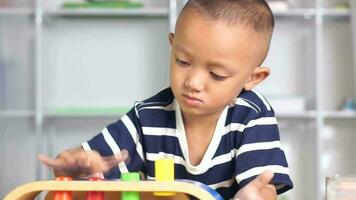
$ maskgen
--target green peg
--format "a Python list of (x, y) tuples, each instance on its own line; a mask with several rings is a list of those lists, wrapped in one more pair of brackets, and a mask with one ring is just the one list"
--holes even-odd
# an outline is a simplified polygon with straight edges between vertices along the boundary
[[(140, 181), (140, 174), (136, 172), (133, 172), (129, 173), (122, 173), (121, 176), (121, 180), (124, 181)], [(122, 192), (121, 195), (121, 199), (124, 200), (140, 200), (140, 196), (139, 192), (135, 192), (129, 191), (131, 192)]]

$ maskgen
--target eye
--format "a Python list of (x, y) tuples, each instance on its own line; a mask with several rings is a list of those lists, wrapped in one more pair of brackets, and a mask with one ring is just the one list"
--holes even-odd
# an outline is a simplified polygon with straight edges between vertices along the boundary
[(210, 72), (211, 77), (215, 80), (220, 81), (222, 81), (226, 79), (227, 78), (229, 78), (227, 76), (223, 76), (213, 73), (215, 72)]
[(181, 60), (182, 59), (176, 58), (176, 63), (179, 65), (184, 66), (188, 66), (191, 64), (189, 62)]

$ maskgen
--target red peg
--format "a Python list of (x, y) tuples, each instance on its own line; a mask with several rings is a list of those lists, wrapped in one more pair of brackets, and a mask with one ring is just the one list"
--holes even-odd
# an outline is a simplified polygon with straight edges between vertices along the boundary
[[(53, 191), (53, 200), (72, 200), (72, 191)], [(70, 177), (56, 177), (55, 181), (72, 181), (72, 178)]]
[[(100, 191), (88, 191), (86, 194), (86, 200), (104, 200), (105, 194), (104, 196), (104, 192)], [(99, 178), (91, 177), (93, 178), (89, 178), (89, 181), (102, 181), (105, 179)]]

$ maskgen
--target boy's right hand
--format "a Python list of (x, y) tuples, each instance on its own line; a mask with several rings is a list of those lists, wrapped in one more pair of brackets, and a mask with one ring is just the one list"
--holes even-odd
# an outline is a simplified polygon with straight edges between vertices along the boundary
[(98, 152), (94, 151), (85, 151), (81, 148), (76, 148), (78, 149), (73, 149), (62, 152), (54, 159), (49, 157), (42, 154), (38, 154), (38, 159), (48, 166), (52, 168), (56, 177), (61, 176), (69, 176), (75, 179), (79, 178), (96, 177), (103, 177), (103, 174), (107, 172), (111, 169), (116, 166), (121, 162), (127, 160), (129, 156), (127, 150), (123, 150), (119, 153), (115, 155), (111, 156), (101, 156)]

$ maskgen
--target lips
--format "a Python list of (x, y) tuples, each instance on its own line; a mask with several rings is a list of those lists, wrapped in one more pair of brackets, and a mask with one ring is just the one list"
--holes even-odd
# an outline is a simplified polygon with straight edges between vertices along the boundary
[(184, 101), (187, 105), (195, 107), (201, 105), (203, 101), (201, 99), (191, 96), (187, 95), (183, 95)]

